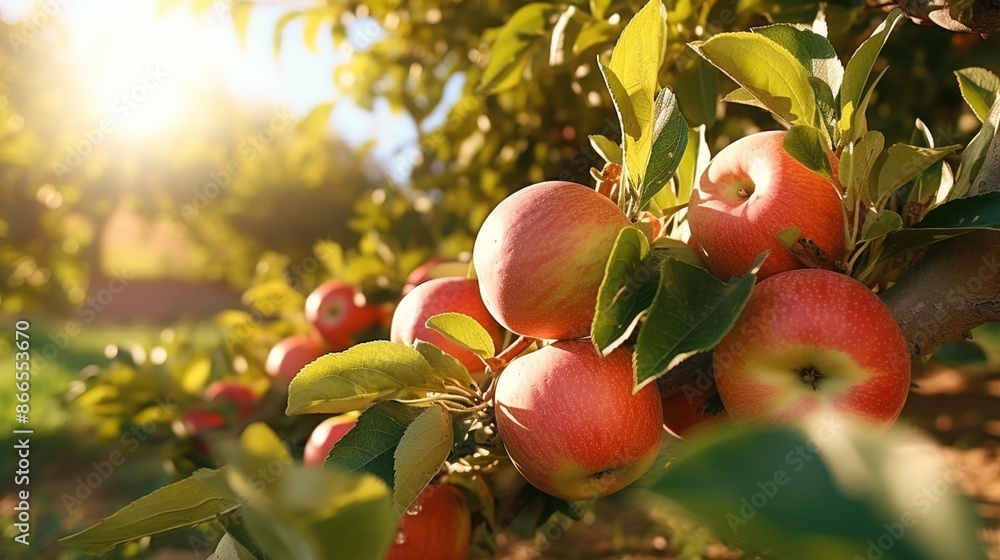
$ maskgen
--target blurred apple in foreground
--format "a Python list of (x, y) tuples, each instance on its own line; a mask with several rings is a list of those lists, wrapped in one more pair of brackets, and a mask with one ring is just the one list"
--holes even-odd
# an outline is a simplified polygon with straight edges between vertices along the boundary
[(273, 377), (291, 380), (302, 368), (326, 353), (326, 348), (309, 335), (295, 335), (279, 341), (269, 352), (265, 365), (266, 372)]
[(614, 203), (594, 190), (575, 183), (552, 181), (532, 185), (514, 193), (500, 203), (487, 217), (475, 241), (473, 258), (484, 303), (498, 322), (512, 332), (529, 337), (556, 340), (574, 339), (589, 335), (594, 315), (597, 295), (615, 239), (623, 228), (630, 226), (630, 221)]
[(426, 487), (400, 519), (395, 540), (385, 560), (466, 560), (468, 556), (471, 528), (470, 510), (466, 498), (457, 487), (450, 485), (432, 485)]
[(305, 446), (303, 459), (306, 466), (321, 467), (336, 443), (356, 424), (357, 414), (344, 414), (329, 418), (320, 423), (313, 431)]
[(431, 279), (417, 286), (401, 299), (393, 315), (390, 338), (393, 342), (411, 345), (418, 339), (434, 344), (457, 359), (471, 372), (482, 371), (485, 367), (481, 360), (472, 352), (450, 341), (441, 334), (426, 326), (426, 320), (435, 315), (448, 312), (460, 313), (470, 317), (479, 323), (491, 337), (496, 348), (500, 348), (503, 342), (504, 332), (502, 328), (488, 311), (481, 298), (477, 280), (461, 277)]
[[(724, 280), (746, 273), (761, 252), (771, 251), (758, 274), (759, 279), (803, 266), (775, 235), (783, 229), (798, 227), (801, 237), (809, 238), (830, 258), (840, 262), (845, 256), (845, 222), (837, 187), (829, 180), (805, 167), (786, 152), (783, 145), (786, 131), (772, 131), (752, 134), (734, 142), (717, 154), (703, 173), (691, 196), (688, 212), (688, 221), (691, 232), (691, 244), (711, 272)], [(838, 168), (837, 157), (830, 155), (833, 170)]]
[(749, 423), (788, 422), (831, 409), (875, 427), (886, 428), (897, 418), (907, 397), (910, 385), (910, 364), (909, 347), (896, 321), (884, 303), (864, 285), (844, 275), (824, 270), (806, 269), (777, 274), (755, 286), (748, 303), (732, 329), (714, 349), (713, 362), (716, 384), (726, 409), (735, 421)]
[(513, 361), (502, 373), (496, 387), (496, 414), (499, 433), (514, 464), (529, 482), (546, 493), (568, 500), (594, 499), (618, 491), (638, 479), (652, 465), (660, 446), (663, 422), (660, 395), (655, 383), (649, 384), (633, 395), (634, 379), (630, 353), (621, 347), (602, 359), (588, 340), (556, 343)]

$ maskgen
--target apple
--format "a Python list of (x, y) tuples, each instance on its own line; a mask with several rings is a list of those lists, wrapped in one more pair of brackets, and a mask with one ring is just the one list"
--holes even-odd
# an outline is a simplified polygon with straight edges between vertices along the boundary
[[(758, 278), (763, 279), (780, 272), (802, 268), (801, 264), (776, 236), (778, 232), (791, 227), (799, 228), (800, 236), (811, 240), (833, 260), (842, 261), (845, 255), (845, 225), (838, 184), (808, 169), (788, 154), (782, 146), (786, 131), (754, 133), (734, 142), (718, 153), (705, 170), (691, 196), (688, 211), (691, 244), (711, 272), (725, 280), (746, 272), (760, 253), (770, 249), (770, 254), (759, 271)], [(838, 159), (830, 153), (833, 170), (838, 168)]]
[(307, 466), (322, 467), (327, 457), (334, 446), (356, 423), (357, 415), (344, 414), (328, 418), (316, 426), (306, 443), (303, 456), (304, 462)]
[(638, 479), (653, 464), (660, 446), (663, 422), (660, 395), (655, 383), (649, 384), (633, 395), (634, 379), (630, 352), (620, 347), (603, 359), (589, 341), (564, 341), (555, 343), (513, 361), (501, 374), (495, 390), (495, 410), (499, 434), (514, 465), (531, 484), (548, 494), (568, 500), (592, 499), (616, 492)]
[(463, 493), (457, 487), (450, 485), (428, 485), (400, 519), (394, 541), (385, 560), (467, 560), (471, 533), (471, 521), (468, 503)]
[(711, 393), (705, 391), (697, 391), (690, 393), (682, 389), (678, 389), (668, 392), (661, 391), (662, 395), (661, 401), (663, 414), (663, 427), (671, 435), (679, 439), (686, 439), (695, 433), (709, 427), (723, 424), (729, 421), (729, 415), (724, 411), (716, 415), (708, 411), (699, 412)]
[(306, 317), (327, 344), (340, 351), (353, 345), (352, 335), (364, 330), (375, 324), (379, 318), (378, 310), (373, 306), (366, 305), (364, 295), (356, 290), (351, 284), (335, 280), (330, 280), (315, 288), (306, 299), (305, 308)]
[(448, 312), (462, 313), (477, 321), (489, 334), (497, 349), (501, 347), (504, 337), (504, 331), (487, 309), (481, 298), (478, 284), (475, 279), (460, 277), (432, 279), (417, 286), (402, 298), (393, 315), (390, 332), (390, 339), (394, 342), (411, 345), (418, 339), (434, 344), (457, 359), (471, 372), (482, 371), (485, 367), (482, 361), (472, 352), (450, 341), (441, 334), (427, 327), (425, 322), (432, 316)]
[(778, 274), (756, 285), (746, 306), (732, 329), (715, 348), (713, 356), (714, 375), (720, 396), (732, 419), (744, 423), (771, 423), (791, 421), (831, 409), (875, 427), (885, 428), (893, 423), (901, 411), (910, 387), (910, 352), (904, 336), (890, 311), (876, 295), (861, 283), (838, 273), (816, 269), (803, 269)]
[(326, 348), (313, 337), (308, 335), (295, 335), (279, 341), (269, 352), (265, 365), (266, 372), (272, 377), (291, 380), (302, 368), (326, 353)]
[(501, 325), (517, 334), (534, 338), (561, 340), (580, 338), (589, 334), (593, 319), (597, 295), (615, 239), (622, 229), (630, 225), (630, 221), (614, 203), (596, 191), (575, 183), (551, 181), (528, 186), (503, 200), (487, 217), (475, 241), (473, 259), (484, 303)]
[(207, 430), (213, 430), (223, 428), (226, 424), (226, 419), (220, 412), (206, 410), (202, 408), (192, 408), (183, 415), (182, 421), (184, 428), (188, 434), (193, 434)]

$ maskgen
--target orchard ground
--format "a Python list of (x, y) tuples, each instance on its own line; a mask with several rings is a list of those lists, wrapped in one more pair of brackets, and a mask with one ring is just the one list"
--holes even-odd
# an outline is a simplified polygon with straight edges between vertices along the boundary
[[(101, 433), (101, 427), (88, 420), (69, 416), (60, 399), (88, 365), (108, 366), (105, 346), (113, 340), (126, 349), (133, 343), (148, 349), (156, 344), (163, 328), (97, 323), (82, 331), (70, 348), (60, 351), (45, 370), (32, 378), (33, 427), (37, 430), (32, 443), (32, 475), (33, 539), (47, 547), (39, 558), (69, 560), (88, 557), (53, 543), (72, 530), (92, 524), (172, 480), (163, 468), (167, 442), (149, 435), (141, 424), (124, 433)], [(988, 526), (983, 535), (993, 560), (1000, 560), (1000, 323), (973, 331), (979, 346), (956, 342), (941, 349), (930, 363), (914, 371), (915, 388), (907, 403), (900, 421), (930, 433), (944, 448), (959, 488), (974, 499)], [(638, 508), (627, 491), (601, 500), (576, 523), (557, 517), (536, 532), (512, 530), (498, 535), (499, 558), (515, 560), (542, 558), (635, 558), (730, 559), (749, 558), (718, 543), (718, 539), (677, 514), (668, 505), (644, 503)], [(196, 529), (153, 538), (146, 555), (153, 559), (207, 557), (218, 537)], [(15, 553), (10, 537), (16, 501), (6, 487), (0, 495), (0, 554)], [(210, 345), (213, 329), (208, 322), (189, 326)], [(665, 462), (677, 448), (675, 440), (668, 437), (660, 458)], [(59, 322), (32, 325), (34, 333), (56, 332)], [(109, 558), (122, 558), (139, 545), (132, 544), (112, 553)], [(9, 410), (14, 405), (8, 392), (0, 396), (0, 409)], [(7, 434), (13, 426), (12, 418), (2, 417), (0, 427)], [(10, 348), (0, 347), (3, 363), (11, 362)], [(195, 553), (198, 542), (210, 540), (213, 544)], [(0, 444), (9, 449), (15, 442), (6, 435)], [(933, 508), (934, 488), (926, 499)]]

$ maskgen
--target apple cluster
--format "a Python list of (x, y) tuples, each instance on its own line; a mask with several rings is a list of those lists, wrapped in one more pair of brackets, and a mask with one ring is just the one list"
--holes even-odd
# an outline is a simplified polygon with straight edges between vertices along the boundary
[(367, 304), (364, 295), (349, 283), (336, 280), (330, 280), (321, 284), (310, 293), (306, 300), (304, 309), (306, 318), (312, 327), (309, 333), (294, 335), (281, 340), (271, 348), (265, 363), (265, 370), (271, 377), (289, 382), (303, 367), (329, 352), (347, 349), (355, 343), (354, 337), (358, 333), (370, 328), (383, 320), (384, 313), (381, 307)]
[[(733, 328), (713, 350), (713, 370), (717, 389), (728, 415), (740, 423), (789, 422), (820, 413), (836, 412), (877, 428), (889, 427), (899, 415), (910, 388), (909, 347), (892, 313), (870, 289), (842, 273), (818, 268), (803, 268), (805, 262), (785, 246), (777, 234), (795, 227), (803, 246), (813, 250), (804, 260), (833, 268), (845, 259), (845, 221), (841, 198), (844, 192), (835, 173), (831, 180), (805, 167), (784, 150), (785, 131), (752, 134), (727, 146), (708, 165), (691, 197), (688, 213), (690, 243), (710, 271), (724, 280), (747, 271), (762, 252), (770, 252), (757, 273), (758, 282)], [(838, 169), (837, 157), (830, 153), (832, 170)]]

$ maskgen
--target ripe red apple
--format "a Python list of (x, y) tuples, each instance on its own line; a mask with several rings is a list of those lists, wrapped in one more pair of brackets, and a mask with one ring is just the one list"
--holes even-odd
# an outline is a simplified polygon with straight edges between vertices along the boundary
[(551, 181), (526, 187), (505, 199), (487, 217), (475, 241), (473, 258), (480, 284), (483, 301), (499, 323), (514, 333), (535, 338), (564, 340), (588, 336), (593, 319), (597, 295), (614, 242), (619, 232), (631, 222), (612, 201), (593, 190), (575, 183)]
[(223, 428), (226, 424), (226, 419), (220, 412), (206, 410), (202, 408), (192, 408), (183, 415), (182, 422), (188, 434), (195, 434), (202, 431), (218, 429)]
[(778, 274), (756, 285), (746, 306), (733, 328), (715, 348), (713, 360), (717, 388), (730, 416), (740, 423), (764, 423), (789, 421), (830, 409), (877, 427), (889, 427), (898, 416), (907, 396), (910, 384), (910, 361), (908, 345), (892, 314), (876, 295), (859, 282), (838, 273), (815, 269), (804, 269)]
[(430, 485), (425, 488), (399, 521), (395, 540), (385, 560), (467, 560), (471, 533), (471, 521), (469, 507), (466, 499), (459, 489), (451, 485)]
[[(798, 228), (802, 236), (810, 239), (833, 260), (842, 261), (845, 255), (845, 222), (838, 191), (841, 187), (805, 167), (786, 152), (783, 146), (786, 131), (773, 131), (754, 134), (731, 143), (712, 160), (692, 193), (688, 210), (691, 244), (711, 272), (725, 280), (746, 272), (760, 253), (771, 250), (757, 276), (761, 279), (788, 270), (802, 268), (801, 264), (775, 235), (791, 226)], [(838, 168), (837, 158), (830, 153), (833, 170)]]
[(234, 379), (226, 379), (213, 382), (208, 386), (203, 394), (204, 400), (215, 403), (239, 417), (247, 417), (254, 411), (257, 400), (257, 396), (249, 386)]
[(266, 372), (271, 376), (291, 380), (302, 368), (326, 353), (326, 348), (309, 335), (295, 335), (279, 341), (269, 352), (265, 365)]
[(339, 415), (327, 419), (318, 425), (311, 434), (305, 446), (304, 453), (304, 463), (308, 466), (321, 467), (335, 444), (356, 424), (357, 415)]
[(503, 330), (487, 309), (481, 298), (477, 280), (461, 277), (432, 279), (417, 286), (402, 298), (394, 313), (389, 337), (392, 341), (410, 345), (417, 339), (432, 343), (456, 358), (472, 373), (484, 370), (484, 364), (474, 353), (451, 342), (439, 333), (425, 326), (427, 320), (434, 315), (449, 312), (461, 313), (469, 316), (483, 326), (490, 335), (497, 349), (503, 344)]
[(709, 396), (708, 391), (685, 392), (682, 388), (669, 392), (662, 392), (663, 427), (670, 434), (679, 439), (687, 439), (691, 434), (709, 427), (729, 422), (729, 415), (724, 411), (718, 414), (707, 411), (699, 412)]
[(500, 376), (495, 393), (497, 423), (500, 436), (513, 463), (529, 482), (546, 493), (568, 500), (592, 499), (616, 492), (635, 481), (651, 467), (660, 446), (663, 423), (660, 396), (656, 383), (649, 384), (633, 395), (634, 379), (630, 352), (620, 347), (602, 359), (589, 341), (566, 341), (553, 344), (513, 361)]
[(353, 335), (370, 327), (378, 321), (379, 313), (373, 306), (366, 305), (364, 295), (358, 291), (350, 284), (335, 280), (330, 280), (315, 288), (306, 299), (305, 316), (330, 347), (341, 351), (353, 345)]

